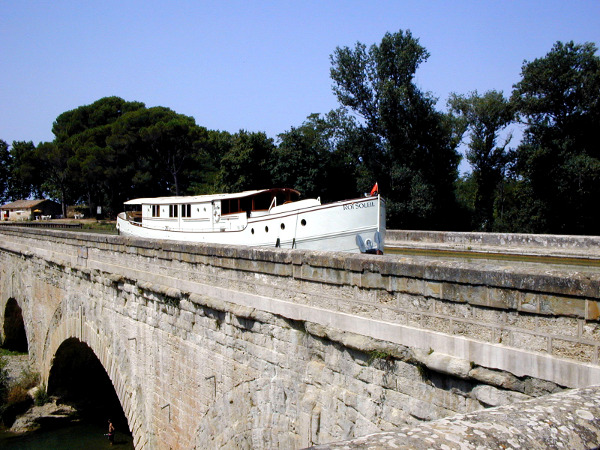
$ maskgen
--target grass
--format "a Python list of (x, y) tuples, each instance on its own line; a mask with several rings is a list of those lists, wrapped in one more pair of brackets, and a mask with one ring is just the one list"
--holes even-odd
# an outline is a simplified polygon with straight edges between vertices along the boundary
[(50, 401), (50, 397), (47, 392), (46, 387), (43, 383), (36, 392), (35, 395), (34, 402), (36, 406), (42, 406)]
[(116, 226), (115, 222), (107, 221), (100, 221), (98, 222), (91, 222), (83, 223), (82, 226), (84, 230), (88, 231), (105, 232), (116, 233)]
[(27, 355), (27, 352), (19, 352), (2, 348), (0, 348), (0, 356), (14, 356)]
[(379, 360), (382, 360), (386, 362), (389, 362), (393, 360), (393, 356), (389, 353), (381, 351), (375, 350), (369, 353), (369, 358), (367, 363), (370, 367), (375, 361)]

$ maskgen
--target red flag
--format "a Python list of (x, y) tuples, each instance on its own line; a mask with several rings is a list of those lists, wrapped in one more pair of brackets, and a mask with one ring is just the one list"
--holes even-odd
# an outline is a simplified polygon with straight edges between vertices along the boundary
[(371, 196), (376, 195), (374, 194), (378, 193), (378, 183), (376, 182), (372, 189), (370, 193)]

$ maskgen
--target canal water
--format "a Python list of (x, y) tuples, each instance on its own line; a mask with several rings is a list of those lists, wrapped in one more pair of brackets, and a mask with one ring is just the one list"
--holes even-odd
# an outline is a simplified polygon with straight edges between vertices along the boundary
[(24, 435), (12, 435), (8, 433), (0, 433), (0, 448), (4, 450), (35, 450), (39, 449), (52, 450), (78, 449), (87, 450), (115, 449), (124, 450), (129, 450), (134, 448), (133, 443), (133, 439), (131, 435), (118, 432), (116, 433), (114, 445), (111, 446), (105, 434), (107, 432), (106, 427), (98, 424), (90, 423), (80, 423), (52, 430), (36, 432)]

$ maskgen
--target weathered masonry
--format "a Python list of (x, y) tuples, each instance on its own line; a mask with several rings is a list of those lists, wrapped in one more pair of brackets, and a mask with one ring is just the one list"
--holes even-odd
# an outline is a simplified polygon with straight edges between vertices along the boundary
[(388, 431), (460, 413), (469, 414), (484, 407), (502, 405), (570, 388), (582, 388), (600, 383), (599, 272), (547, 267), (497, 266), (489, 262), (428, 261), (396, 256), (375, 256), (146, 241), (113, 236), (5, 227), (0, 229), (0, 317), (4, 334), (7, 305), (18, 304), (22, 312), (31, 360), (47, 381), (55, 354), (64, 341), (76, 339), (89, 346), (101, 362), (113, 384), (132, 431), (136, 448), (212, 448), (224, 446), (247, 448), (296, 448), (355, 438), (379, 431)]

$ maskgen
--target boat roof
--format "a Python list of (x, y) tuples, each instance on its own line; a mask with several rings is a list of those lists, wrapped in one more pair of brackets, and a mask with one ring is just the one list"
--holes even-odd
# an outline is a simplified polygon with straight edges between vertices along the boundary
[(133, 199), (123, 203), (126, 205), (157, 204), (177, 204), (198, 203), (209, 202), (217, 200), (223, 200), (249, 197), (269, 192), (278, 193), (291, 192), (300, 195), (300, 192), (294, 189), (286, 188), (270, 188), (272, 189), (252, 190), (228, 194), (227, 193), (192, 196), (172, 196), (164, 197), (142, 198)]

